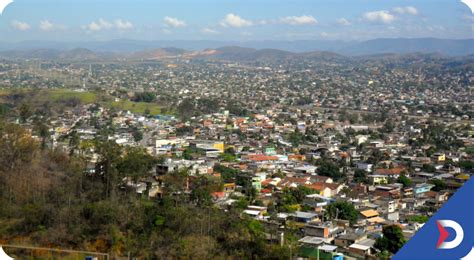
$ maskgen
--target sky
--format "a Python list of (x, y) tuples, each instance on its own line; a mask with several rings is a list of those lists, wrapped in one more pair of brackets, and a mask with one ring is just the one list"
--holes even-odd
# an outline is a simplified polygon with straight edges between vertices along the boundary
[(342, 40), (346, 41), (404, 37), (408, 38), (429, 37), (457, 39), (474, 38), (474, 16), (469, 7), (457, 0), (225, 0), (16, 0), (8, 5), (0, 16), (0, 41), (15, 42), (31, 40), (50, 41), (103, 41), (117, 39), (156, 40), (217, 40), (221, 41), (270, 40)]

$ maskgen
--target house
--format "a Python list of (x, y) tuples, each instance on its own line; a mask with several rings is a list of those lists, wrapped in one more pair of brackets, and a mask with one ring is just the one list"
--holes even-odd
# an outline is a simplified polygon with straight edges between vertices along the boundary
[(356, 164), (357, 169), (363, 170), (367, 172), (371, 172), (373, 169), (373, 164), (360, 162)]
[(305, 155), (301, 155), (293, 154), (292, 155), (288, 155), (288, 159), (291, 161), (304, 161), (306, 160), (306, 156)]
[(208, 151), (217, 151), (218, 154), (223, 153), (224, 153), (224, 150), (225, 146), (223, 142), (219, 141), (199, 140), (198, 141), (194, 141), (189, 144), (191, 145), (189, 146), (194, 147)]
[(444, 162), (446, 159), (446, 155), (443, 153), (441, 153), (437, 152), (439, 153), (434, 153), (431, 158), (436, 162)]
[(425, 195), (426, 197), (431, 199), (435, 202), (440, 203), (447, 201), (447, 200), (449, 197), (449, 193), (447, 192), (439, 192), (431, 191), (431, 190), (425, 193)]
[(375, 148), (383, 148), (384, 146), (384, 141), (382, 140), (374, 140), (376, 141), (372, 141), (369, 143), (370, 147)]
[(392, 186), (386, 186), (378, 185), (380, 186), (376, 186), (374, 192), (373, 190), (373, 194), (377, 196), (394, 198), (400, 196), (400, 187)]
[(244, 214), (260, 220), (264, 219), (264, 216), (267, 212), (267, 208), (265, 207), (249, 205), (242, 213)]
[(355, 138), (357, 145), (359, 145), (368, 141), (369, 136), (367, 135), (359, 135), (355, 136)]
[(357, 184), (350, 184), (349, 187), (350, 192), (350, 196), (355, 197), (361, 197), (365, 196), (368, 192), (368, 186), (364, 184), (360, 183), (355, 183)]
[(386, 217), (388, 221), (397, 222), (399, 222), (400, 217), (400, 213), (397, 211), (389, 213), (388, 213)]
[(235, 183), (225, 183), (223, 186), (224, 192), (229, 193), (231, 193), (235, 191), (236, 185)]
[(283, 179), (278, 183), (278, 187), (282, 189), (286, 187), (291, 188), (295, 188), (299, 186), (300, 185), (307, 185), (311, 184), (310, 177), (308, 176), (309, 177), (304, 177), (300, 178), (296, 177), (286, 177)]
[(280, 183), (281, 179), (277, 177), (273, 178), (270, 178), (265, 180), (261, 182), (262, 187), (274, 187), (278, 185)]
[(322, 196), (318, 194), (309, 194), (311, 195), (306, 195), (305, 199), (304, 199), (302, 204), (313, 208), (317, 211), (321, 211), (323, 207), (329, 204), (329, 203), (333, 200), (326, 197)]
[(426, 183), (420, 183), (422, 184), (417, 184), (413, 189), (415, 197), (419, 197), (423, 196), (432, 189), (435, 185)]
[(298, 173), (309, 174), (316, 174), (317, 167), (309, 165), (307, 165), (303, 166), (294, 168), (294, 171)]
[(313, 175), (312, 177), (311, 175), (310, 181), (313, 182), (332, 183), (333, 183), (333, 179), (329, 177), (325, 176), (317, 175)]
[(159, 139), (155, 140), (155, 148), (156, 154), (164, 154), (169, 151), (174, 147), (182, 147), (187, 145), (187, 141), (183, 139), (171, 138), (169, 139)]
[(320, 237), (309, 236), (305, 236), (297, 241), (304, 245), (303, 246), (314, 248), (324, 244), (326, 240), (324, 238)]
[(376, 210), (370, 209), (366, 210), (360, 211), (361, 216), (366, 219), (379, 216), (379, 214)]
[(291, 219), (294, 221), (302, 223), (308, 223), (314, 221), (317, 217), (318, 216), (317, 214), (312, 212), (307, 212), (297, 211), (289, 215), (290, 219)]
[(406, 205), (406, 208), (409, 210), (415, 210), (420, 207), (426, 204), (426, 199), (422, 198), (416, 198), (418, 199), (410, 198), (406, 198), (408, 199), (403, 199), (403, 201)]
[(360, 241), (349, 246), (348, 251), (355, 254), (362, 256), (371, 255), (372, 253), (372, 248), (375, 243), (375, 240), (371, 239), (365, 239), (361, 241)]
[(322, 259), (341, 260), (345, 257), (340, 253), (336, 253), (337, 246), (330, 245), (321, 243), (318, 243), (320, 239), (311, 237), (304, 237), (298, 241), (303, 244), (299, 249), (298, 256), (307, 259)]
[(317, 182), (316, 182), (309, 184), (305, 185), (305, 186), (314, 190), (319, 191), (319, 195), (329, 198), (336, 196), (342, 189), (344, 186), (343, 184), (333, 183)]
[(261, 154), (257, 154), (253, 155), (250, 155), (248, 156), (248, 160), (254, 162), (264, 162), (277, 161), (278, 159), (278, 157), (276, 156), (269, 156)]
[(397, 167), (388, 169), (382, 168), (380, 168), (375, 170), (374, 175), (381, 175), (386, 176), (390, 178), (398, 178), (402, 173), (406, 171), (406, 169), (402, 167)]
[(304, 234), (307, 236), (311, 236), (325, 238), (332, 238), (337, 234), (338, 234), (344, 231), (343, 230), (336, 226), (334, 226), (330, 223), (318, 224), (311, 224), (309, 223), (304, 226)]
[(389, 177), (386, 175), (375, 174), (371, 174), (367, 176), (371, 184), (384, 184), (388, 183), (388, 181)]
[(337, 247), (338, 246), (345, 248), (351, 245), (367, 238), (367, 235), (363, 234), (362, 235), (354, 233), (350, 232), (352, 233), (347, 233), (339, 236), (335, 238), (334, 243)]

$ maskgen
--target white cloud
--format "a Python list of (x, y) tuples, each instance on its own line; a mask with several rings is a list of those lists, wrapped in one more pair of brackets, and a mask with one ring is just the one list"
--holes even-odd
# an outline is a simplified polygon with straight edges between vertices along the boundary
[(396, 18), (394, 15), (389, 12), (385, 10), (383, 10), (379, 11), (367, 12), (363, 14), (363, 19), (366, 21), (376, 23), (381, 23), (388, 24), (394, 21)]
[(44, 31), (50, 31), (54, 30), (54, 24), (47, 20), (42, 20), (44, 21), (40, 21), (40, 23), (39, 28)]
[(203, 28), (201, 31), (201, 33), (209, 35), (215, 34), (219, 34), (219, 32), (213, 29), (209, 28)]
[(120, 30), (126, 30), (133, 29), (134, 26), (133, 25), (130, 21), (126, 21), (121, 19), (119, 19), (115, 21), (115, 24), (114, 22), (116, 28)]
[(91, 31), (97, 31), (111, 29), (113, 28), (113, 24), (107, 21), (102, 18), (101, 17), (98, 21), (94, 21), (87, 25), (86, 28), (87, 29)]
[(164, 22), (167, 26), (177, 28), (181, 27), (185, 27), (186, 26), (186, 22), (182, 20), (180, 20), (176, 18), (166, 16), (164, 19)]
[(280, 21), (285, 24), (296, 25), (304, 25), (317, 24), (318, 22), (313, 16), (307, 15), (303, 15), (301, 16), (289, 16), (281, 18)]
[(337, 20), (337, 23), (342, 26), (348, 26), (352, 24), (348, 21), (348, 20), (344, 18), (341, 18)]
[(47, 31), (62, 30), (66, 29), (66, 27), (64, 25), (54, 24), (51, 22), (47, 20), (42, 20), (39, 25), (39, 29), (43, 31)]
[(16, 29), (22, 31), (26, 31), (30, 29), (31, 27), (28, 23), (19, 21), (14, 20), (16, 21), (12, 21), (11, 26)]
[(124, 20), (122, 19), (118, 19), (113, 22), (110, 22), (102, 18), (101, 17), (98, 21), (94, 21), (89, 24), (85, 26), (83, 26), (83, 30), (84, 29), (91, 31), (112, 30), (110, 29), (126, 30), (133, 29), (133, 24), (129, 21)]
[(249, 26), (253, 25), (253, 22), (249, 20), (244, 19), (237, 15), (230, 13), (231, 14), (227, 14), (221, 22), (220, 21), (221, 26), (226, 27), (235, 27), (237, 28)]
[(411, 6), (407, 6), (403, 7), (397, 7), (393, 8), (393, 12), (399, 14), (417, 15), (419, 14), (418, 10), (415, 7)]

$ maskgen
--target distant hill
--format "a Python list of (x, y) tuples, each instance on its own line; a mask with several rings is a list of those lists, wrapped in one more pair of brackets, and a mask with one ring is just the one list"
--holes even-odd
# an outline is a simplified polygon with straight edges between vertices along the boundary
[(298, 53), (275, 49), (260, 49), (246, 48), (235, 46), (229, 46), (205, 52), (194, 55), (195, 58), (213, 59), (217, 60), (240, 61), (285, 61), (299, 59), (299, 60), (308, 59), (326, 61), (346, 60), (347, 57), (331, 52), (316, 52)]
[(58, 58), (61, 60), (95, 60), (100, 59), (100, 56), (94, 52), (90, 50), (83, 48), (77, 48), (72, 50), (60, 53)]
[[(380, 41), (380, 49), (387, 50), (387, 52), (366, 53), (365, 48), (369, 48), (365, 45), (355, 45), (354, 50), (359, 49), (354, 55), (343, 55), (335, 52), (327, 51), (295, 52), (269, 48), (259, 49), (236, 46), (226, 46), (218, 48), (212, 48), (201, 50), (189, 50), (173, 47), (169, 47), (150, 49), (128, 53), (106, 52), (95, 51), (84, 48), (75, 48), (70, 50), (48, 49), (17, 50), (5, 51), (0, 51), (0, 58), (13, 59), (29, 59), (52, 60), (75, 61), (111, 61), (118, 60), (141, 61), (152, 61), (182, 59), (193, 60), (217, 60), (237, 62), (254, 62), (258, 61), (269, 62), (277, 62), (310, 60), (314, 62), (346, 62), (358, 60), (361, 61), (386, 61), (395, 63), (408, 61), (427, 60), (435, 61), (445, 59), (450, 56), (441, 52), (441, 45), (447, 48), (450, 46), (456, 46), (449, 52), (451, 56), (472, 60), (473, 54), (469, 54), (469, 49), (473, 47), (465, 45), (471, 40), (450, 42), (450, 41), (437, 44), (425, 45), (425, 52), (415, 50), (421, 48), (416, 41), (411, 45), (402, 51), (396, 44), (388, 43), (384, 40), (376, 41), (366, 42), (367, 45), (375, 45), (371, 48), (376, 49)], [(465, 48), (463, 52), (453, 50), (461, 47)], [(348, 51), (340, 51), (341, 54)]]
[(103, 54), (96, 53), (90, 50), (82, 48), (71, 49), (73, 50), (64, 51), (53, 49), (44, 49), (24, 50), (4, 51), (0, 52), (0, 58), (17, 59), (30, 59), (53, 60), (62, 60), (75, 61), (98, 60), (104, 59), (108, 56), (105, 53)]
[(5, 58), (16, 59), (14, 58), (23, 59), (58, 59), (59, 56), (61, 52), (60, 50), (50, 49), (34, 49), (32, 50), (20, 50), (4, 51), (0, 52), (0, 56), (1, 58)]
[(312, 52), (300, 53), (299, 52), (298, 57), (306, 59), (318, 60), (323, 61), (341, 61), (348, 60), (348, 57), (334, 52), (324, 51), (314, 51)]
[(365, 55), (385, 53), (395, 53), (399, 54), (414, 53), (418, 52), (423, 53), (438, 53), (451, 56), (464, 56), (474, 53), (474, 39), (458, 40), (440, 39), (430, 38), (408, 39), (401, 38), (399, 39), (376, 39), (354, 44), (340, 49), (338, 52), (347, 55)]
[(127, 56), (128, 59), (137, 60), (158, 60), (167, 58), (171, 58), (178, 57), (188, 52), (187, 50), (171, 47), (167, 47), (169, 48), (162, 48), (158, 49), (146, 50), (138, 52), (133, 53)]
[[(240, 47), (241, 48), (262, 50), (271, 49), (296, 53), (323, 52), (331, 52), (351, 56), (370, 55), (388, 53), (400, 54), (413, 53), (438, 53), (451, 56), (461, 56), (474, 54), (474, 39), (455, 39), (417, 38), (413, 39), (403, 38), (393, 38), (389, 39), (376, 39), (365, 41), (309, 40), (285, 41), (246, 41), (242, 42), (228, 41), (181, 40), (173, 41), (148, 41), (121, 39), (117, 40), (92, 42), (59, 42), (27, 41), (15, 43), (0, 42), (0, 51), (11, 50), (16, 50), (51, 49), (64, 51), (79, 48), (88, 49), (97, 53), (133, 53), (161, 49), (169, 49), (170, 46), (177, 49), (187, 50), (195, 52), (208, 49), (217, 50), (221, 50), (226, 53), (230, 53), (230, 48)], [(280, 52), (279, 57), (283, 58), (286, 54)], [(270, 50), (270, 56), (275, 55)], [(265, 53), (265, 50), (262, 57), (267, 57)]]
[(235, 46), (231, 46), (229, 47), (224, 47), (216, 49), (209, 55), (200, 55), (199, 58), (208, 58), (224, 60), (237, 61), (265, 60), (280, 60), (289, 58), (295, 54), (286, 51), (271, 49), (266, 49), (258, 50), (251, 48), (246, 48)]

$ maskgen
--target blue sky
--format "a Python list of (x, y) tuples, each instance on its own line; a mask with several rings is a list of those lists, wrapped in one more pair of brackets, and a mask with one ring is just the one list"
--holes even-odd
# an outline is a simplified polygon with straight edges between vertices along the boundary
[(387, 38), (404, 37), (474, 38), (474, 17), (469, 8), (458, 0), (293, 0), (16, 0), (7, 6), (0, 18), (0, 41), (44, 40), (49, 41), (89, 41), (117, 39), (121, 38), (147, 40), (324, 40), (363, 40), (383, 37)]

